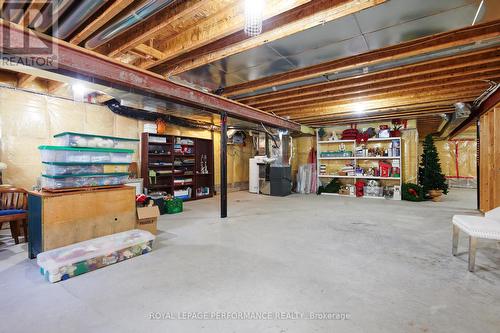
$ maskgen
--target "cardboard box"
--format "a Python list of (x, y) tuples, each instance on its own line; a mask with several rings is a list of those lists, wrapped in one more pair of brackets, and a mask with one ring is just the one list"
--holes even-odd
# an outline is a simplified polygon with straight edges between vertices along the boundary
[(146, 207), (137, 207), (137, 215), (136, 228), (141, 230), (145, 230), (150, 232), (154, 235), (158, 234), (157, 233), (157, 220), (160, 215), (160, 212), (157, 206), (150, 206)]

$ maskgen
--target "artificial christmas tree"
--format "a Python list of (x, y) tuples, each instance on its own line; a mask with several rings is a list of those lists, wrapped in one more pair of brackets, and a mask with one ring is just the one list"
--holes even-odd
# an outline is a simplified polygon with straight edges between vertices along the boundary
[(419, 183), (423, 188), (425, 194), (434, 201), (440, 201), (443, 193), (448, 194), (448, 185), (445, 177), (442, 173), (438, 153), (431, 134), (426, 136), (423, 145), (423, 153), (421, 156), (421, 160), (419, 170)]

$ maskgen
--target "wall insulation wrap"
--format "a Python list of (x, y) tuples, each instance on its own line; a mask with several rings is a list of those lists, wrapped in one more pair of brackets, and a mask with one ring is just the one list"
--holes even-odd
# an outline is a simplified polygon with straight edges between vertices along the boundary
[(292, 170), (292, 177), (295, 182), (299, 166), (303, 165), (308, 164), (308, 160), (309, 154), (312, 148), (316, 149), (316, 136), (306, 136), (302, 137), (293, 138), (293, 146), (291, 170)]
[(477, 185), (477, 170), (476, 166), (477, 150), (477, 143), (475, 139), (472, 138), (468, 139), (457, 139), (446, 141), (435, 141), (441, 164), (442, 171), (448, 179), (450, 186), (455, 187), (460, 187), (475, 188)]
[[(19, 90), (0, 87), (0, 161), (7, 164), (7, 169), (3, 171), (3, 182), (9, 184), (29, 189), (35, 184), (42, 171), (40, 156), (37, 147), (41, 145), (54, 144), (53, 135), (61, 132), (70, 131), (131, 138), (139, 138), (143, 128), (144, 122), (114, 114), (105, 106), (96, 105)], [(228, 182), (230, 187), (243, 186), (248, 183), (248, 159), (252, 150), (251, 144), (243, 146), (230, 146), (228, 150)], [(208, 131), (171, 126), (167, 128), (167, 134), (191, 136), (202, 138), (212, 139), (212, 132)], [(219, 184), (219, 134), (214, 132), (214, 139), (215, 180)], [(138, 150), (134, 157), (134, 161), (140, 163)]]

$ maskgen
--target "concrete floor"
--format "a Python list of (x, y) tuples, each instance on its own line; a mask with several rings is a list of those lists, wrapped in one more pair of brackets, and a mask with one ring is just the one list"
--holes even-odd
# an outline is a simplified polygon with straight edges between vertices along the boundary
[[(451, 216), (457, 213), (473, 213), (475, 190), (453, 190), (443, 203), (414, 203), (364, 199), (295, 195), (285, 198), (266, 197), (239, 192), (230, 194), (230, 217), (224, 222), (218, 219), (218, 198), (187, 203), (183, 214), (162, 217), (159, 223), (160, 232), (153, 252), (112, 266), (55, 284), (44, 281), (38, 272), (35, 261), (26, 260), (25, 244), (0, 251), (0, 332), (13, 332), (279, 332), (500, 332), (500, 244), (496, 242), (480, 242), (477, 259), (477, 273), (467, 272), (466, 240), (462, 237), (459, 257), (451, 257)], [(252, 315), (260, 315), (264, 312), (286, 312), (282, 316), (297, 316), (296, 312), (346, 313), (349, 320), (308, 320), (304, 319), (270, 320), (168, 320), (168, 316), (186, 316), (196, 312), (248, 312)], [(150, 313), (164, 313), (163, 320), (150, 320)]]

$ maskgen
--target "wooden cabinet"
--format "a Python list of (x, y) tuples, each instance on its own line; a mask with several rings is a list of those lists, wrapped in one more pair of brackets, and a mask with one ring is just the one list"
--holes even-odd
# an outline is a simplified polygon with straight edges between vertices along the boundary
[(103, 236), (134, 229), (136, 220), (135, 188), (124, 186), (123, 187), (85, 191), (80, 191), (54, 194), (50, 193), (30, 192), (28, 197), (29, 217), (29, 255), (32, 259), (39, 253), (52, 249)]
[(183, 136), (176, 136), (146, 133), (142, 133), (141, 140), (141, 175), (144, 180), (144, 187), (150, 192), (165, 192), (172, 195), (190, 189), (191, 195), (188, 200), (193, 200), (212, 197), (214, 193), (214, 183), (213, 140), (195, 138)]

